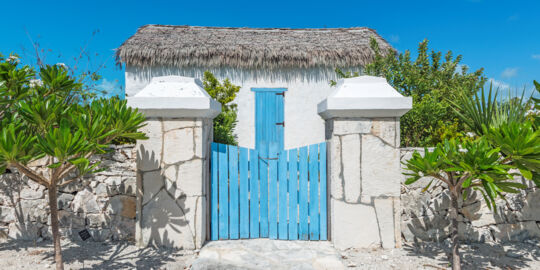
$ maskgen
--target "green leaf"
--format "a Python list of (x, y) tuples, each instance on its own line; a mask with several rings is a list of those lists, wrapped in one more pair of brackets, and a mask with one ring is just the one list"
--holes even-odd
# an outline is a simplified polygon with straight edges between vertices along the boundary
[(531, 180), (533, 176), (532, 177), (532, 172), (528, 170), (524, 169), (519, 169), (520, 172), (526, 179)]

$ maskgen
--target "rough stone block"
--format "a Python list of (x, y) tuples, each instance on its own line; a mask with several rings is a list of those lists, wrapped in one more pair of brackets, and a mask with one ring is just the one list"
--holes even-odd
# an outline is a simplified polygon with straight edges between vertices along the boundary
[(66, 209), (69, 208), (69, 207), (75, 196), (72, 195), (68, 193), (61, 193), (59, 194), (58, 195), (58, 210)]
[(375, 197), (382, 196), (400, 196), (400, 182), (402, 178), (400, 167), (400, 151), (397, 149), (384, 143), (378, 138), (371, 135), (362, 135), (362, 145), (361, 158), (362, 162), (361, 166), (362, 188), (362, 195), (366, 195)]
[(174, 119), (167, 119), (163, 120), (163, 128), (164, 132), (165, 132), (176, 129), (181, 129), (185, 128), (192, 127), (200, 126), (200, 121), (196, 121), (193, 119), (188, 119), (176, 118), (178, 119), (172, 118)]
[(10, 223), (15, 221), (16, 220), (15, 209), (16, 208), (10, 207), (1, 206), (0, 209), (0, 222), (5, 223)]
[(469, 223), (459, 222), (458, 225), (458, 236), (460, 240), (487, 243), (495, 242), (490, 231), (489, 227), (475, 227)]
[[(44, 196), (45, 195), (44, 188), (35, 188), (25, 187), (20, 191), (20, 195), (19, 195), (21, 199), (29, 200), (42, 199)], [(28, 182), (31, 183), (33, 182)]]
[(525, 198), (525, 202), (523, 208), (517, 214), (517, 219), (520, 220), (529, 220), (540, 221), (540, 189), (535, 189), (537, 190), (532, 191), (527, 194)]
[(335, 247), (341, 250), (352, 248), (361, 248), (380, 247), (379, 227), (377, 226), (375, 210), (372, 206), (360, 204), (351, 204), (333, 199), (331, 199), (331, 222), (332, 238)]
[(95, 213), (99, 212), (101, 209), (99, 206), (95, 195), (89, 191), (85, 189), (77, 193), (74, 198), (72, 203), (74, 212)]
[(202, 175), (203, 169), (203, 164), (201, 159), (195, 159), (181, 164), (178, 169), (178, 176), (176, 184), (177, 189), (189, 196), (196, 195), (203, 195), (203, 180)]
[(203, 126), (201, 127), (197, 127), (192, 130), (194, 130), (195, 156), (201, 158), (205, 158), (207, 154), (208, 146), (208, 145), (212, 142), (208, 140), (209, 133), (208, 131), (209, 127), (207, 126)]
[(341, 145), (342, 156), (341, 159), (343, 167), (343, 176), (345, 201), (350, 202), (358, 202), (361, 192), (361, 162), (360, 158), (361, 154), (361, 148), (360, 135), (350, 135), (342, 136)]
[(84, 218), (80, 216), (73, 213), (74, 212), (63, 210), (59, 210), (58, 213), (59, 226), (65, 228), (80, 229), (84, 228), (86, 223)]
[(336, 135), (361, 134), (370, 133), (372, 124), (370, 119), (360, 118), (355, 119), (337, 119), (333, 120), (333, 134)]
[(490, 226), (491, 229), (495, 238), (495, 239), (503, 241), (516, 241), (520, 242), (526, 239), (532, 238), (536, 238), (540, 237), (540, 229), (535, 221), (526, 221), (512, 224), (499, 224)]
[(162, 153), (163, 140), (162, 125), (161, 121), (156, 119), (150, 119), (146, 121), (147, 126), (141, 128), (141, 132), (145, 132), (148, 138), (147, 140), (137, 140), (136, 148), (137, 150), (137, 166), (138, 170), (145, 171), (149, 171), (158, 169), (160, 165)]
[(143, 193), (142, 204), (143, 204), (147, 203), (150, 199), (156, 195), (163, 186), (164, 184), (163, 177), (160, 173), (159, 171), (153, 171), (151, 172), (147, 172), (142, 174), (142, 182), (143, 188), (142, 186)]
[(86, 222), (89, 227), (94, 228), (109, 227), (110, 225), (110, 218), (103, 214), (88, 214), (86, 217)]
[(397, 135), (399, 131), (397, 123), (400, 121), (393, 118), (375, 118), (372, 122), (371, 134), (378, 137), (387, 143), (395, 147), (399, 147), (399, 139)]
[(136, 177), (130, 177), (123, 181), (123, 182), (118, 189), (118, 190), (121, 194), (130, 195), (136, 195), (135, 190), (136, 192)]
[(137, 238), (139, 239), (138, 246), (146, 246), (151, 245), (186, 249), (191, 250), (195, 249), (195, 236), (189, 225), (189, 221), (186, 219), (184, 210), (176, 202), (165, 190), (161, 190), (157, 195), (144, 206), (142, 212), (141, 229)]
[(375, 198), (374, 201), (375, 210), (377, 217), (377, 222), (379, 227), (382, 245), (382, 247), (386, 249), (395, 248), (395, 240), (394, 211), (393, 198)]
[(205, 238), (205, 217), (203, 216), (205, 204), (205, 198), (198, 196), (194, 196), (190, 197), (183, 197), (177, 200), (177, 202), (184, 211), (186, 218), (189, 222), (189, 226), (191, 230), (195, 235), (195, 244), (196, 248), (200, 248), (204, 242)]
[(426, 216), (415, 218), (406, 219), (402, 219), (401, 230), (406, 242), (423, 241), (442, 241), (450, 235), (450, 228), (449, 230), (450, 223), (449, 219), (445, 211), (435, 216)]
[(8, 234), (9, 238), (13, 239), (24, 240), (35, 240), (39, 238), (40, 230), (40, 225), (35, 223), (29, 222), (24, 223), (26, 224), (22, 224), (18, 222), (14, 222), (16, 223), (10, 223), (9, 226), (9, 232)]
[(111, 231), (113, 235), (113, 239), (116, 240), (123, 240), (127, 239), (130, 240), (134, 239), (135, 233), (135, 222), (131, 219), (127, 219), (120, 216), (115, 216), (111, 222), (115, 225), (111, 227)]
[(47, 199), (31, 200), (21, 200), (20, 205), (20, 210), (22, 210), (22, 216), (25, 221), (30, 221), (43, 223), (47, 222), (49, 213), (48, 207), (48, 197)]
[(179, 162), (188, 160), (194, 157), (194, 145), (193, 128), (183, 128), (185, 129), (173, 130), (165, 133), (163, 140), (164, 147), (163, 158), (163, 162), (167, 164), (173, 164)]
[(328, 161), (329, 168), (328, 168), (330, 175), (330, 188), (331, 188), (330, 192), (332, 197), (338, 199), (342, 199), (344, 191), (342, 174), (341, 165), (342, 167), (341, 152), (341, 146), (340, 137), (336, 136), (332, 136), (330, 141), (330, 145), (328, 155)]
[(481, 227), (506, 222), (500, 211), (496, 214), (488, 208), (484, 201), (476, 201), (475, 203), (462, 207), (460, 211), (463, 216), (469, 220), (474, 227)]
[(135, 197), (123, 195), (119, 195), (111, 198), (109, 202), (110, 204), (110, 213), (112, 214), (119, 215), (124, 217), (133, 219), (136, 215), (136, 201)]

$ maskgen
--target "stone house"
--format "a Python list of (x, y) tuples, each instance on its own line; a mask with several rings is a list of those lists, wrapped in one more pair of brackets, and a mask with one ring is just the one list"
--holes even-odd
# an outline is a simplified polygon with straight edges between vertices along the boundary
[[(366, 76), (338, 81), (336, 87), (330, 87), (329, 81), (336, 78), (335, 67), (358, 71), (373, 59), (374, 53), (369, 44), (373, 37), (384, 55), (394, 49), (373, 30), (368, 28), (310, 29), (265, 29), (149, 25), (142, 27), (117, 49), (117, 61), (126, 68), (126, 92), (129, 106), (141, 109), (147, 116), (149, 140), (138, 142), (138, 185), (139, 196), (136, 241), (141, 245), (166, 245), (185, 248), (198, 248), (207, 240), (266, 237), (280, 239), (331, 240), (338, 248), (381, 246), (389, 248), (399, 245), (399, 182), (401, 178), (399, 166), (399, 117), (411, 108), (412, 99), (402, 96), (382, 78)], [(242, 87), (235, 101), (238, 106), (238, 121), (236, 130), (239, 146), (213, 145), (211, 119), (219, 113), (220, 107), (203, 89), (199, 79), (207, 70)], [(182, 217), (175, 225), (170, 222), (172, 216)], [(350, 235), (359, 228), (360, 233)]]

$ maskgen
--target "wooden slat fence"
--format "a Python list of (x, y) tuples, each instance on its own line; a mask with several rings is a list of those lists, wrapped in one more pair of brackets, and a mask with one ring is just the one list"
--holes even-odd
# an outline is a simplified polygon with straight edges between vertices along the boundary
[(263, 145), (259, 150), (216, 143), (211, 144), (211, 240), (249, 238), (264, 238), (290, 240), (327, 240), (327, 190), (326, 167), (326, 142), (293, 149), (278, 151), (278, 144), (269, 144), (268, 149)]

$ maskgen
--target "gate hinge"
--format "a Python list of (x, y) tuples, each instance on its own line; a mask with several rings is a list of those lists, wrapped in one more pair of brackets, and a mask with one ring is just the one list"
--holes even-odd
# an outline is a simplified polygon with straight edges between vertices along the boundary
[(278, 122), (280, 123), (276, 123), (276, 125), (280, 125), (284, 127), (285, 127), (285, 122)]
[(275, 95), (280, 95), (284, 97), (285, 96), (285, 92), (281, 92), (279, 93), (275, 93)]

